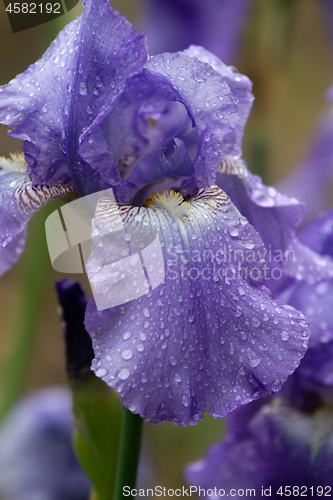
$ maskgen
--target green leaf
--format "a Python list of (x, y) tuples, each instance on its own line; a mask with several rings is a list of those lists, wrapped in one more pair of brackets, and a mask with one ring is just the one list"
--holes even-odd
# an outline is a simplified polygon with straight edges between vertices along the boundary
[(72, 390), (75, 427), (73, 442), (77, 456), (82, 466), (90, 478), (94, 487), (93, 499), (98, 500), (112, 500), (115, 482), (121, 425), (121, 402), (117, 393), (91, 372), (87, 372), (78, 379), (70, 380)]

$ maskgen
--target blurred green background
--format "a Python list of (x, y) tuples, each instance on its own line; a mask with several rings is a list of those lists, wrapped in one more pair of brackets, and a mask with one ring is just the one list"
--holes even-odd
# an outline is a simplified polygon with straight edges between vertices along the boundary
[[(245, 131), (244, 157), (252, 171), (262, 174), (266, 183), (273, 184), (293, 169), (305, 153), (307, 145), (322, 113), (327, 107), (325, 93), (332, 80), (332, 55), (325, 18), (320, 0), (256, 0), (243, 33), (240, 53), (232, 64), (242, 73), (248, 75), (254, 84), (253, 91), (255, 98), (254, 106)], [(53, 282), (65, 276), (52, 270), (47, 253), (43, 227), (47, 212), (43, 210), (32, 222), (29, 227), (28, 249), (19, 263), (0, 280), (0, 339), (1, 343), (0, 360), (4, 368), (0, 373), (4, 382), (15, 376), (15, 362), (9, 369), (6, 363), (15, 342), (14, 331), (25, 328), (28, 322), (33, 331), (26, 348), (31, 350), (32, 356), (29, 374), (25, 379), (25, 391), (53, 384), (66, 384), (64, 356), (60, 322)], [(171, 424), (145, 425), (145, 443), (151, 454), (156, 484), (174, 488), (182, 484), (182, 468), (185, 463), (199, 458), (210, 443), (221, 437), (224, 432), (224, 422), (208, 416), (194, 428), (180, 428)], [(44, 52), (59, 30), (82, 11), (81, 4), (59, 19), (29, 30), (12, 34), (6, 14), (4, 4), (0, 2), (0, 84), (4, 84), (37, 60)], [(112, 5), (140, 28), (145, 15), (146, 3), (142, 0), (113, 0)], [(20, 151), (20, 141), (8, 138), (6, 127), (0, 126), (0, 156), (8, 156), (10, 152)], [(25, 293), (36, 299), (33, 317), (22, 313)], [(38, 270), (28, 273), (31, 257), (37, 250), (39, 255)], [(89, 284), (80, 274), (71, 277), (82, 282), (89, 294)], [(37, 288), (42, 282), (42, 294), (38, 293)], [(45, 209), (48, 213), (56, 208), (52, 206)]]

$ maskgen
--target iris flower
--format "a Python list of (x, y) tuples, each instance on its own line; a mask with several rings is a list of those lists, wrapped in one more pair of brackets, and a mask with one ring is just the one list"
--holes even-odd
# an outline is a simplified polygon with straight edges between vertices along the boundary
[[(183, 52), (162, 54), (147, 58), (145, 37), (113, 9), (107, 0), (86, 1), (83, 15), (65, 28), (40, 60), (0, 90), (0, 121), (13, 129), (9, 135), (23, 140), (24, 157), (3, 160), (0, 177), (2, 270), (8, 268), (22, 251), (26, 224), (36, 210), (52, 197), (75, 192), (81, 197), (112, 187), (116, 202), (98, 205), (93, 221), (94, 230), (103, 232), (112, 226), (115, 209), (123, 222), (139, 232), (151, 227), (159, 236), (165, 268), (165, 278), (162, 284), (136, 300), (99, 312), (93, 298), (87, 306), (85, 325), (92, 338), (95, 356), (92, 366), (95, 373), (118, 391), (126, 407), (154, 424), (166, 420), (182, 425), (196, 424), (206, 410), (216, 417), (223, 417), (238, 406), (277, 390), (298, 365), (307, 347), (308, 325), (304, 315), (289, 305), (274, 299), (264, 284), (270, 259), (266, 246), (277, 239), (282, 255), (294, 239), (304, 206), (295, 200), (280, 196), (251, 175), (240, 158), (243, 131), (253, 100), (250, 81), (200, 47), (191, 47)], [(244, 193), (243, 206), (252, 216), (260, 234), (238, 210), (224, 190), (217, 186), (217, 172), (240, 183)], [(100, 272), (93, 264), (107, 258), (108, 251), (93, 238), (91, 256), (87, 266), (91, 272)], [(304, 266), (287, 272), (312, 275)], [(314, 263), (322, 272), (323, 264)]]
[[(275, 403), (266, 404), (256, 411), (253, 403), (235, 411), (229, 418), (229, 430), (225, 440), (212, 446), (208, 451), (205, 458), (189, 465), (185, 472), (188, 484), (202, 488), (201, 497), (218, 499), (224, 494), (218, 495), (220, 489), (226, 490), (225, 497), (233, 489), (232, 496), (237, 499), (243, 498), (245, 491), (254, 490), (251, 495), (261, 498), (271, 497), (276, 499), (281, 493), (293, 497), (300, 496), (301, 493), (318, 498), (330, 492), (333, 485), (333, 442), (332, 409), (321, 407), (313, 415), (299, 410), (276, 400)], [(216, 487), (217, 495), (213, 495)]]
[[(307, 219), (311, 221), (320, 211), (325, 209), (330, 202), (333, 180), (333, 145), (332, 141), (333, 133), (333, 116), (332, 112), (333, 96), (333, 85), (327, 91), (328, 108), (323, 114), (310, 142), (310, 145), (303, 159), (297, 167), (279, 183), (278, 188), (284, 193), (288, 195), (292, 194), (300, 200), (306, 203), (308, 208)], [(332, 2), (326, 2), (331, 5), (330, 9), (332, 12)]]
[(47, 500), (88, 500), (91, 487), (89, 480), (79, 465), (72, 449), (72, 439), (73, 425), (70, 396), (69, 391), (61, 387), (51, 387), (26, 396), (10, 411), (1, 428), (0, 435), (0, 493), (6, 498), (12, 498), (26, 500), (42, 499)]
[[(332, 303), (333, 286), (332, 279), (313, 284), (293, 279), (284, 290), (283, 294), (286, 301), (303, 311), (309, 319), (311, 331), (308, 349), (299, 366), (276, 395), (255, 401), (235, 411), (228, 419), (228, 431), (224, 440), (212, 446), (204, 458), (189, 465), (185, 472), (188, 483), (207, 490), (224, 488), (228, 494), (231, 488), (236, 488), (235, 499), (243, 496), (241, 490), (254, 488), (261, 499), (267, 496), (277, 497), (278, 493), (291, 491), (294, 498), (302, 493), (318, 498), (330, 492), (333, 485), (333, 414), (332, 410), (333, 392), (333, 326)], [(333, 257), (333, 209), (328, 209), (304, 228), (300, 235), (303, 244), (311, 246), (318, 253)], [(207, 492), (206, 497), (219, 498)], [(266, 489), (266, 495), (261, 491)]]
[(250, 15), (252, 0), (207, 0), (203, 2), (199, 0), (149, 0), (145, 17), (143, 21), (145, 30), (147, 34), (150, 53), (154, 54), (166, 51), (175, 51), (185, 49), (192, 43), (203, 46), (223, 60), (230, 63), (235, 59), (244, 26)]

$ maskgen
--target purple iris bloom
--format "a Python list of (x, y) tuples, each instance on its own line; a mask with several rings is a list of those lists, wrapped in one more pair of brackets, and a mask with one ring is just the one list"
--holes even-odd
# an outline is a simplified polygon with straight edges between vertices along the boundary
[(153, 54), (168, 51), (173, 52), (187, 48), (191, 44), (200, 45), (217, 55), (221, 59), (229, 63), (234, 60), (237, 51), (244, 25), (250, 13), (251, 0), (207, 0), (203, 2), (199, 0), (149, 0), (144, 23), (145, 31), (148, 37), (149, 50)]
[(74, 454), (71, 443), (73, 427), (70, 394), (65, 388), (53, 387), (32, 394), (26, 397), (8, 414), (0, 431), (0, 494), (9, 499), (18, 500), (88, 500), (91, 488), (89, 480), (79, 465)]
[[(326, 208), (330, 201), (330, 197), (333, 183), (333, 121), (332, 109), (333, 97), (333, 87), (332, 85), (327, 93), (330, 110), (324, 113), (315, 132), (309, 148), (300, 164), (287, 176), (278, 184), (278, 189), (282, 192), (296, 197), (307, 204), (308, 210), (308, 220), (310, 220), (320, 211)], [(331, 7), (331, 12), (333, 9), (333, 3), (329, 0)]]
[[(182, 425), (196, 424), (206, 410), (216, 417), (223, 417), (240, 405), (277, 390), (298, 365), (307, 347), (308, 327), (304, 315), (292, 307), (274, 299), (264, 284), (270, 260), (262, 239), (221, 188), (214, 184), (217, 170), (223, 175), (245, 179), (246, 166), (240, 160), (243, 131), (252, 103), (251, 82), (202, 48), (193, 46), (183, 52), (147, 57), (145, 38), (110, 6), (107, 0), (87, 1), (82, 16), (64, 29), (39, 61), (0, 90), (0, 120), (14, 129), (10, 135), (24, 140), (23, 149), (28, 168), (25, 172), (23, 159), (3, 160), (0, 178), (2, 256), (8, 245), (16, 245), (18, 255), (26, 222), (40, 206), (50, 198), (76, 191), (81, 197), (111, 187), (116, 201), (100, 200), (93, 221), (93, 235), (111, 232), (119, 221), (137, 235), (149, 228), (159, 236), (166, 277), (162, 284), (139, 299), (102, 311), (98, 310), (93, 299), (87, 306), (85, 325), (92, 338), (95, 357), (92, 366), (96, 374), (119, 392), (126, 407), (154, 424), (166, 420)], [(255, 222), (263, 226), (268, 242), (275, 239), (277, 233), (283, 244), (292, 240), (303, 209), (296, 200), (271, 205), (261, 199), (269, 189), (256, 180), (256, 186), (245, 199), (255, 214)], [(113, 250), (94, 237), (91, 256), (86, 269), (103, 284), (103, 280), (117, 275), (108, 261)], [(273, 209), (274, 231), (263, 220)], [(115, 293), (116, 288), (109, 287), (104, 294)], [(117, 274), (118, 285), (123, 275)]]
[[(297, 371), (298, 377), (301, 376), (302, 387), (313, 392), (320, 394), (325, 400), (333, 401), (333, 313), (332, 309), (333, 295), (333, 279), (328, 279), (312, 285), (303, 281), (292, 283), (284, 290), (283, 295), (289, 304), (300, 309), (309, 319), (311, 332), (308, 350)], [(303, 243), (307, 245), (320, 254), (333, 257), (333, 209), (328, 209), (305, 227), (299, 236)]]
[[(203, 488), (200, 495), (207, 498), (221, 498), (218, 494), (219, 490), (225, 490), (225, 497), (233, 489), (232, 496), (237, 499), (243, 498), (246, 490), (254, 490), (251, 496), (279, 498), (278, 494), (291, 492), (291, 498), (299, 497), (301, 493), (317, 498), (331, 491), (333, 484), (333, 411), (328, 408), (321, 408), (312, 414), (303, 412), (281, 403), (263, 405), (260, 409), (253, 408), (253, 403), (235, 411), (229, 418), (229, 431), (224, 441), (214, 445), (209, 449), (204, 459), (189, 465), (185, 471), (185, 476), (188, 484)], [(213, 495), (215, 487), (218, 495)]]

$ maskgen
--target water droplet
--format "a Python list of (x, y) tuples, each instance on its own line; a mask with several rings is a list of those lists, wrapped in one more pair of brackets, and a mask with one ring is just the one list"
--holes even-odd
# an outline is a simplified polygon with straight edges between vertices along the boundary
[(289, 333), (286, 331), (282, 331), (281, 334), (281, 339), (284, 341), (288, 341), (290, 337)]
[(126, 368), (121, 369), (118, 373), (118, 377), (122, 380), (126, 380), (129, 377), (130, 373), (130, 371)]
[(124, 340), (128, 340), (132, 335), (132, 332), (128, 331), (123, 334), (123, 338)]
[(175, 382), (179, 383), (179, 381), (180, 383), (182, 379), (179, 373), (175, 373), (174, 378)]
[(87, 94), (87, 86), (85, 82), (81, 82), (79, 85), (79, 94), (83, 96)]
[(95, 82), (96, 87), (100, 88), (104, 85), (103, 84), (100, 78), (98, 77), (96, 77)]
[(176, 366), (177, 362), (177, 358), (174, 356), (170, 356), (170, 362), (171, 366)]
[(245, 248), (248, 249), (252, 250), (255, 246), (255, 243), (251, 240), (247, 240), (245, 241), (240, 241), (239, 244)]
[(131, 412), (135, 412), (136, 410), (136, 405), (134, 403), (130, 403), (128, 406), (128, 408)]
[(143, 311), (144, 316), (146, 317), (150, 317), (150, 312), (148, 308), (144, 308)]
[(228, 230), (229, 230), (229, 234), (233, 237), (237, 237), (239, 234), (239, 233), (238, 229), (233, 227), (229, 227)]
[(308, 327), (308, 322), (307, 322), (303, 320), (302, 320), (298, 322), (300, 326), (302, 326), (304, 328)]
[(128, 360), (132, 358), (133, 354), (132, 350), (129, 348), (125, 349), (122, 353), (122, 357), (124, 360)]
[(147, 337), (146, 333), (143, 332), (139, 332), (139, 336), (142, 341), (145, 341)]
[(261, 362), (262, 361), (261, 358), (256, 358), (254, 359), (250, 359), (249, 362), (250, 366), (253, 368), (257, 367)]
[(189, 407), (189, 401), (188, 397), (184, 395), (183, 397), (182, 395), (181, 402), (185, 407)]
[(261, 323), (259, 319), (257, 318), (252, 318), (251, 320), (252, 324), (256, 327), (259, 327), (260, 323)]
[(98, 368), (98, 370), (96, 372), (96, 376), (99, 377), (103, 377), (107, 374), (107, 370), (104, 368)]
[(278, 392), (281, 388), (282, 385), (280, 380), (278, 379), (277, 379), (271, 384), (271, 388), (273, 392)]

